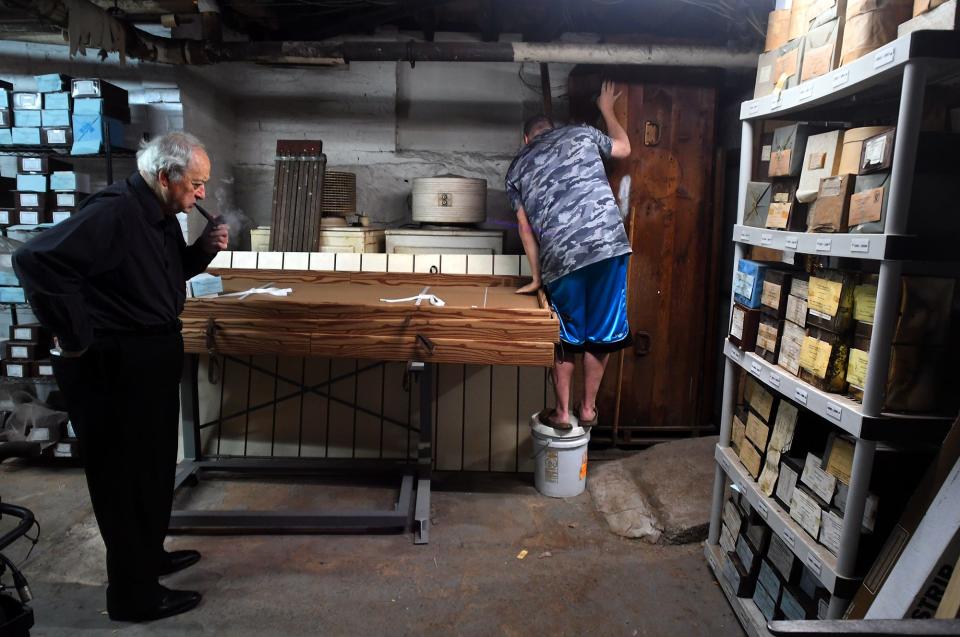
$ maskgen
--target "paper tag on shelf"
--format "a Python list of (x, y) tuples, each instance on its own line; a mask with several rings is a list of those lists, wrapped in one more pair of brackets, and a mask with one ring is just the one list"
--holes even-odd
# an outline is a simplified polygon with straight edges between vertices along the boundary
[(741, 230), (739, 237), (740, 242), (750, 242), (752, 238), (752, 233), (747, 230)]
[(842, 421), (842, 408), (838, 405), (832, 402), (827, 401), (826, 406), (826, 412), (829, 417), (838, 422)]
[(799, 239), (797, 236), (786, 236), (785, 239), (785, 248), (788, 250), (792, 250), (796, 251), (798, 249)]
[(742, 355), (740, 351), (739, 350), (734, 348), (735, 349), (731, 349), (731, 356), (735, 362), (740, 363), (742, 359)]
[(755, 361), (751, 361), (750, 366), (750, 372), (755, 375), (759, 377), (762, 373), (762, 367), (759, 363)]
[(781, 376), (776, 373), (770, 373), (768, 377), (768, 381), (771, 386), (777, 389), (779, 389), (781, 385)]
[(816, 251), (829, 253), (832, 249), (832, 238), (818, 238), (816, 241)]
[(891, 63), (895, 57), (895, 46), (890, 46), (875, 52), (874, 57), (874, 68), (878, 69)]
[(766, 520), (768, 516), (768, 508), (765, 502), (759, 501), (756, 508), (759, 514), (762, 518)]
[(755, 101), (754, 101), (752, 102), (751, 102), (748, 108), (748, 113), (752, 115), (757, 113), (759, 111), (759, 107), (760, 107), (759, 103)]
[(870, 248), (870, 240), (867, 238), (851, 238), (850, 251), (856, 253), (868, 253)]
[(800, 85), (798, 93), (798, 101), (803, 102), (808, 100), (813, 97), (813, 85), (809, 83), (805, 83)]
[(795, 534), (787, 532), (782, 536), (784, 541), (791, 549), (795, 549), (796, 539)]
[(808, 396), (808, 392), (802, 388), (796, 387), (794, 394), (795, 399), (802, 404), (805, 405), (807, 404)]
[(760, 243), (764, 246), (768, 246), (772, 245), (773, 237), (772, 233), (761, 233), (760, 238)]
[(730, 464), (726, 457), (725, 456), (721, 456), (720, 462), (721, 466), (725, 473), (729, 473), (730, 469)]
[(822, 563), (818, 557), (812, 553), (808, 553), (806, 560), (806, 564), (815, 575), (819, 578), (822, 573)]
[(845, 69), (841, 68), (840, 70), (834, 72), (832, 83), (832, 87), (836, 89), (843, 86), (847, 84), (849, 80), (849, 69)]

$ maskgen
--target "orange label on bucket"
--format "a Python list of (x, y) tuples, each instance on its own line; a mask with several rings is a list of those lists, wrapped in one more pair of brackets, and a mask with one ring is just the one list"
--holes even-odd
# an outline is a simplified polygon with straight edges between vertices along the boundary
[(582, 459), (579, 477), (581, 481), (585, 480), (587, 471), (587, 467), (588, 459), (587, 452), (584, 452)]

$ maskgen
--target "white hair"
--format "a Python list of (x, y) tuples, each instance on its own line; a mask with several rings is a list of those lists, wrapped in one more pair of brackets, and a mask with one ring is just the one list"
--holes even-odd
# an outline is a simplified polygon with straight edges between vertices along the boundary
[(155, 182), (159, 173), (164, 170), (172, 181), (181, 181), (196, 149), (205, 150), (204, 145), (194, 136), (181, 130), (167, 133), (148, 141), (142, 142), (137, 155), (137, 166), (142, 175), (151, 183)]

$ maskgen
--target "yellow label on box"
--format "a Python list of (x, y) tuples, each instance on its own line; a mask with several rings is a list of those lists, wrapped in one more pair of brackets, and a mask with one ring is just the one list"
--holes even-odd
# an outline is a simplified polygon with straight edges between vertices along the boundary
[(872, 285), (858, 285), (854, 291), (854, 301), (853, 316), (855, 321), (873, 324), (874, 320), (876, 301), (877, 287)]
[(776, 229), (786, 229), (792, 206), (792, 203), (784, 202), (774, 202), (769, 205), (767, 219), (765, 224), (767, 228)]
[(758, 451), (749, 441), (745, 441), (740, 448), (739, 456), (741, 461), (747, 469), (750, 475), (755, 479), (759, 476), (761, 465), (761, 457)]
[(844, 439), (839, 438), (835, 438), (831, 447), (826, 470), (830, 474), (834, 476), (843, 483), (849, 485), (852, 471), (853, 457), (855, 448), (854, 443)]
[(762, 349), (772, 353), (776, 350), (779, 330), (777, 326), (765, 323), (761, 323), (758, 328), (757, 345), (757, 349)]
[(782, 285), (768, 281), (764, 281), (761, 298), (761, 304), (774, 309), (779, 309)]
[(837, 315), (842, 291), (842, 282), (835, 282), (811, 276), (809, 280), (808, 295), (808, 308), (810, 309), (832, 317)]
[(789, 176), (791, 165), (791, 149), (775, 150), (771, 156), (768, 175), (772, 177), (781, 176)]
[(744, 423), (740, 419), (740, 417), (735, 415), (733, 419), (731, 438), (731, 443), (734, 448), (738, 450), (743, 443), (746, 428)]
[(859, 389), (864, 389), (868, 366), (868, 352), (862, 350), (851, 348), (848, 358), (848, 366), (846, 379), (849, 384)]
[(822, 341), (810, 336), (806, 336), (801, 348), (800, 361), (800, 366), (811, 373), (818, 378), (825, 378), (827, 371), (832, 350), (832, 346), (828, 343)]

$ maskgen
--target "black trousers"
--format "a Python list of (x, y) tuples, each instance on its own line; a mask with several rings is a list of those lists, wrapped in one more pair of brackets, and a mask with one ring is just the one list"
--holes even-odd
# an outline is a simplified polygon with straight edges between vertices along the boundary
[(129, 608), (151, 605), (159, 599), (158, 569), (171, 512), (178, 442), (179, 402), (179, 383), (183, 361), (183, 341), (178, 329), (160, 334), (101, 334), (80, 358), (53, 358), (54, 373), (66, 401), (70, 417), (78, 437), (93, 509), (107, 550), (108, 606)]

